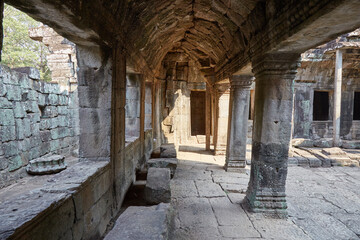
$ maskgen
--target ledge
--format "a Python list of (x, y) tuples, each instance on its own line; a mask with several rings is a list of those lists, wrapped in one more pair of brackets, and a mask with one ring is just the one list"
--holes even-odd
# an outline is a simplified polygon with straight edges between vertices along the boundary
[(106, 162), (83, 161), (70, 163), (67, 169), (55, 175), (33, 176), (24, 178), (17, 183), (0, 190), (0, 239), (5, 239), (14, 235), (21, 236), (23, 232), (33, 227), (52, 213), (76, 193), (89, 184), (95, 178), (108, 169), (110, 165)]

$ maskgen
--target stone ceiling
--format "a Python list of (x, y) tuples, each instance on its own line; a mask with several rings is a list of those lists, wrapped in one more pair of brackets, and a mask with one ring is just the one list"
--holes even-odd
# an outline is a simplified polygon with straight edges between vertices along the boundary
[[(178, 0), (174, 1), (160, 0), (144, 0), (140, 1), (131, 1), (131, 7), (133, 16), (131, 16), (133, 29), (128, 29), (128, 33), (139, 38), (134, 39), (136, 46), (140, 51), (152, 68), (156, 68), (167, 53), (168, 52), (175, 49), (181, 49), (191, 56), (199, 60), (203, 59), (210, 58), (210, 63), (215, 64), (226, 61), (245, 48), (244, 37), (242, 30), (243, 25), (247, 17), (257, 4), (258, 0)], [(142, 29), (137, 26), (144, 26)]]
[(168, 52), (184, 52), (202, 68), (211, 68), (216, 80), (219, 81), (228, 77), (248, 65), (252, 58), (271, 52), (282, 52), (301, 53), (310, 48), (326, 42), (345, 32), (349, 32), (360, 26), (360, 11), (358, 0), (195, 0), (93, 0), (89, 1), (81, 0), (5, 0), (5, 2), (27, 13), (31, 16), (55, 29), (61, 35), (80, 45), (97, 45), (110, 48), (117, 42), (124, 48), (131, 62), (142, 71), (156, 76), (163, 59)]

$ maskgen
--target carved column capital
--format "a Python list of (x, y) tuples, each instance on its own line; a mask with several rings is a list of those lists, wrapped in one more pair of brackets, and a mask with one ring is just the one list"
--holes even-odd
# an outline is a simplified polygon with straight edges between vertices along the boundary
[(268, 75), (266, 77), (282, 75), (281, 79), (293, 79), (293, 75), (297, 74), (297, 70), (300, 66), (300, 54), (296, 53), (272, 53), (268, 54), (259, 55), (252, 60), (253, 71), (255, 76), (257, 79), (264, 75)]
[(231, 88), (250, 88), (254, 80), (254, 77), (250, 75), (234, 75), (230, 77), (230, 82)]

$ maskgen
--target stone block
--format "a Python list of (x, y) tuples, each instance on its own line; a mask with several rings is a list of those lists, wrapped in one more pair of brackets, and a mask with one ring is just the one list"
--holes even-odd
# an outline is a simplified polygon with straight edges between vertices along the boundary
[(43, 111), (42, 114), (43, 117), (46, 117), (53, 118), (57, 116), (58, 116), (58, 114), (57, 107), (55, 106), (46, 106)]
[(28, 77), (34, 80), (40, 80), (40, 74), (39, 70), (33, 67), (23, 67), (19, 68), (15, 68), (11, 69), (17, 72), (22, 73), (23, 73), (27, 75), (28, 75)]
[(309, 139), (299, 138), (295, 138), (297, 139), (292, 139), (291, 141), (291, 145), (294, 147), (313, 147), (314, 145), (313, 140)]
[(343, 140), (342, 143), (342, 147), (346, 149), (360, 149), (360, 141), (349, 141)]
[(313, 144), (315, 147), (324, 148), (329, 148), (333, 147), (333, 140), (329, 138), (330, 139), (324, 139), (326, 138), (322, 139), (314, 140)]
[(7, 98), (1, 97), (0, 98), (0, 109), (12, 109), (13, 107), (12, 103), (10, 101), (9, 102)]
[(15, 155), (17, 156), (9, 157), (8, 164), (8, 168), (9, 172), (15, 171), (16, 170), (20, 168), (21, 168), (23, 163), (21, 158), (20, 155)]
[(11, 141), (16, 139), (16, 135), (15, 126), (0, 126), (0, 142), (6, 142)]
[(57, 109), (59, 115), (68, 115), (69, 114), (69, 110), (68, 110), (67, 106), (58, 106)]
[(25, 104), (22, 102), (13, 102), (14, 117), (17, 118), (22, 118), (26, 117)]
[(59, 98), (59, 105), (66, 106), (68, 103), (68, 96), (64, 95), (60, 95)]
[(40, 131), (47, 130), (45, 129), (50, 129), (51, 121), (51, 119), (49, 118), (42, 118), (40, 122)]
[(18, 145), (16, 141), (9, 141), (11, 142), (2, 143), (1, 146), (4, 153), (4, 156), (7, 157), (11, 157), (16, 155), (19, 153), (18, 149)]
[(12, 109), (4, 109), (0, 111), (0, 125), (5, 126), (11, 126), (15, 125), (15, 123), (14, 114)]
[(4, 169), (8, 168), (8, 160), (6, 158), (2, 157), (0, 157), (0, 170), (4, 170)]
[(7, 88), (7, 92), (6, 96), (9, 101), (21, 101), (22, 99), (22, 95), (21, 90), (19, 86), (9, 85), (5, 88)]
[(27, 116), (30, 121), (31, 124), (40, 123), (40, 113), (28, 113)]
[(16, 127), (16, 139), (21, 140), (23, 140), (25, 137), (25, 130), (23, 126), (24, 126), (24, 122), (23, 119), (15, 119)]
[(42, 142), (47, 142), (51, 140), (52, 139), (51, 136), (51, 132), (47, 130), (43, 131), (40, 131), (40, 137)]
[(55, 94), (49, 94), (45, 97), (45, 101), (46, 105), (58, 105), (59, 103), (59, 96)]
[(145, 198), (147, 203), (152, 204), (157, 204), (163, 202), (167, 203), (171, 201), (170, 178), (170, 169), (166, 168), (149, 168), (148, 170), (146, 186), (145, 187)]
[(33, 90), (29, 90), (27, 94), (26, 93), (26, 98), (22, 100), (26, 101), (24, 100), (37, 101), (38, 99), (38, 95), (42, 95), (40, 94), (38, 94), (37, 91)]
[(25, 104), (25, 109), (27, 113), (39, 113), (39, 107), (37, 101), (26, 101)]
[(176, 148), (175, 150), (175, 145), (173, 144), (163, 144), (162, 146), (161, 144), (160, 150), (161, 148), (160, 158), (175, 158), (177, 157)]
[(116, 221), (113, 229), (105, 236), (104, 240), (119, 240), (117, 239), (126, 240), (147, 240), (151, 239), (155, 240), (163, 240), (168, 239), (169, 220), (171, 220), (171, 215), (170, 204), (161, 203), (161, 204), (154, 206), (149, 207), (139, 206), (132, 206), (126, 209), (119, 217)]
[(38, 105), (43, 107), (44, 105), (45, 107), (46, 103), (47, 95), (45, 94), (38, 94)]
[(31, 130), (30, 134), (25, 137), (28, 137), (32, 135), (36, 135), (39, 134), (40, 128), (40, 123), (32, 123), (34, 124), (30, 124), (30, 130)]
[(171, 179), (174, 175), (177, 167), (178, 161), (176, 158), (155, 158), (153, 159), (149, 159), (147, 162), (148, 169), (149, 168), (168, 168), (170, 169), (171, 177)]
[(7, 85), (3, 84), (2, 78), (0, 78), (0, 97), (4, 97), (6, 95), (7, 91)]

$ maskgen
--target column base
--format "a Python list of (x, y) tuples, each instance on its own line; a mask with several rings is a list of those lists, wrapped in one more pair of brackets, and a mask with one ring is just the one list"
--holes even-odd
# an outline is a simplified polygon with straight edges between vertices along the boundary
[(275, 218), (287, 218), (288, 216), (287, 210), (287, 206), (285, 194), (281, 194), (277, 196), (273, 195), (275, 194), (264, 194), (258, 195), (253, 198), (249, 198), (248, 194), (244, 199), (242, 203), (243, 206), (248, 210), (255, 213), (262, 213), (268, 216)]
[(245, 173), (246, 171), (245, 166), (246, 168), (246, 160), (232, 160), (228, 162), (227, 162), (224, 167), (227, 172), (236, 172)]

